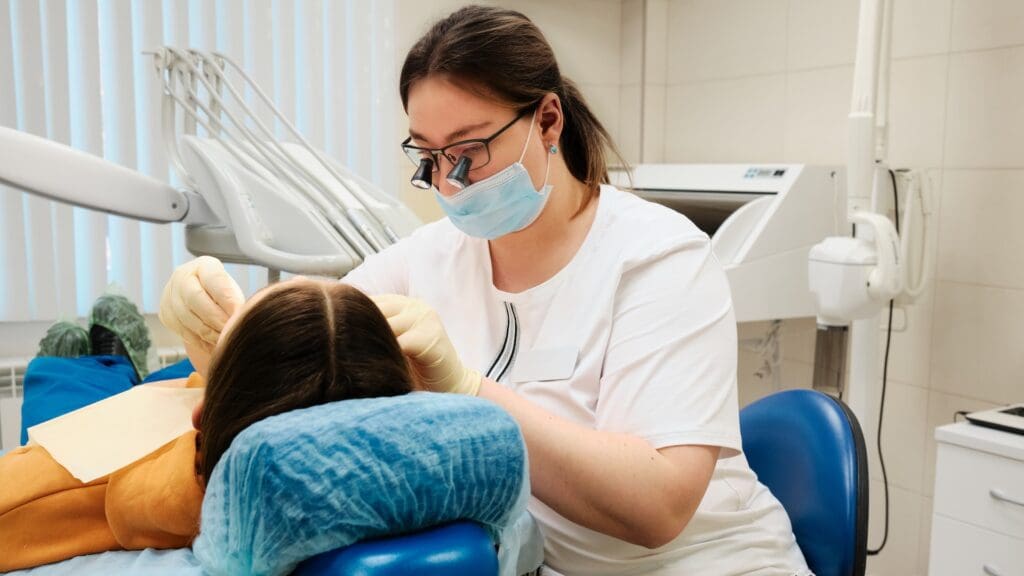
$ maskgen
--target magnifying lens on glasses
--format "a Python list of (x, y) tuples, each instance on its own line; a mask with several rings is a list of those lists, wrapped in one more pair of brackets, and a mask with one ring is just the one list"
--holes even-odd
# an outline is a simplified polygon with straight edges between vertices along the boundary
[(418, 167), (410, 181), (412, 185), (420, 189), (429, 189), (432, 185), (433, 160), (429, 158), (423, 158), (420, 162)]
[[(471, 168), (472, 160), (465, 156), (460, 157), (446, 177), (447, 182), (455, 188), (460, 190), (468, 186), (468, 173)], [(432, 184), (433, 161), (429, 158), (425, 158), (421, 160), (417, 169), (410, 180), (411, 184), (417, 188), (425, 190), (431, 188)]]
[(449, 184), (460, 190), (469, 185), (467, 180), (472, 161), (466, 156), (461, 156), (452, 169), (447, 175), (446, 179)]

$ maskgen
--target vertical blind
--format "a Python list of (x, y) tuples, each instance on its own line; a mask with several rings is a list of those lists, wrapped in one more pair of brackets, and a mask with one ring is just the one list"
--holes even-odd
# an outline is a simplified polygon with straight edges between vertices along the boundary
[[(395, 155), (390, 153), (397, 103), (392, 0), (0, 0), (0, 124), (67, 144), (179, 186), (160, 140), (160, 80), (146, 51), (164, 45), (222, 51), (237, 60), (314, 145), (389, 192), (396, 190)], [(155, 312), (163, 285), (175, 266), (190, 258), (185, 249), (183, 224), (156, 225), (76, 208), (0, 186), (0, 321), (46, 320), (86, 315), (94, 299), (111, 287), (134, 300), (145, 312)], [(267, 282), (264, 269), (230, 264), (229, 269), (248, 295)]]

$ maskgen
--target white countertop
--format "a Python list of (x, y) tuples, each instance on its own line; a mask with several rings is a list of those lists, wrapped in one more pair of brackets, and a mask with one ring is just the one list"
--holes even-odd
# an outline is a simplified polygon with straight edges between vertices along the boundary
[(1016, 434), (988, 428), (972, 424), (967, 421), (942, 426), (935, 429), (935, 437), (938, 442), (943, 443), (957, 445), (990, 453), (1012, 459), (1024, 461), (1024, 435)]

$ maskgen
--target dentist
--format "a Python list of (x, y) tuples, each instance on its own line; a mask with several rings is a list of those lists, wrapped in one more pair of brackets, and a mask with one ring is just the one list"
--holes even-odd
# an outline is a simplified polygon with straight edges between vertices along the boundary
[[(706, 236), (684, 216), (616, 189), (608, 183), (606, 152), (614, 145), (572, 81), (562, 76), (548, 41), (528, 18), (512, 10), (470, 5), (440, 20), (410, 49), (401, 72), (400, 91), (411, 129), (402, 147), (411, 160), (414, 185), (431, 190), (448, 218), (429, 224), (365, 262), (342, 280), (375, 296), (423, 384), (435, 391), (478, 395), (502, 406), (519, 422), (529, 450), (532, 493), (530, 508), (545, 537), (545, 575), (809, 574), (783, 508), (750, 470), (741, 451), (736, 384), (737, 339), (729, 287)], [(165, 289), (160, 316), (193, 350), (211, 347), (230, 313), (241, 303), (241, 292), (216, 260), (205, 256), (179, 267)]]

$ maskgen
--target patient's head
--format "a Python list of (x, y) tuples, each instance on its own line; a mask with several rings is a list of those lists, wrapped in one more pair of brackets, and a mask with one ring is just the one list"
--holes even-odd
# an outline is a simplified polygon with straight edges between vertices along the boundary
[(342, 283), (295, 278), (266, 288), (252, 297), (229, 321), (211, 360), (203, 409), (200, 417), (201, 445), (197, 469), (204, 479), (209, 479), (214, 467), (238, 433), (256, 421), (288, 411), (346, 399), (400, 395), (412, 390), (412, 380), (406, 361), (387, 321), (373, 301), (358, 290)]

